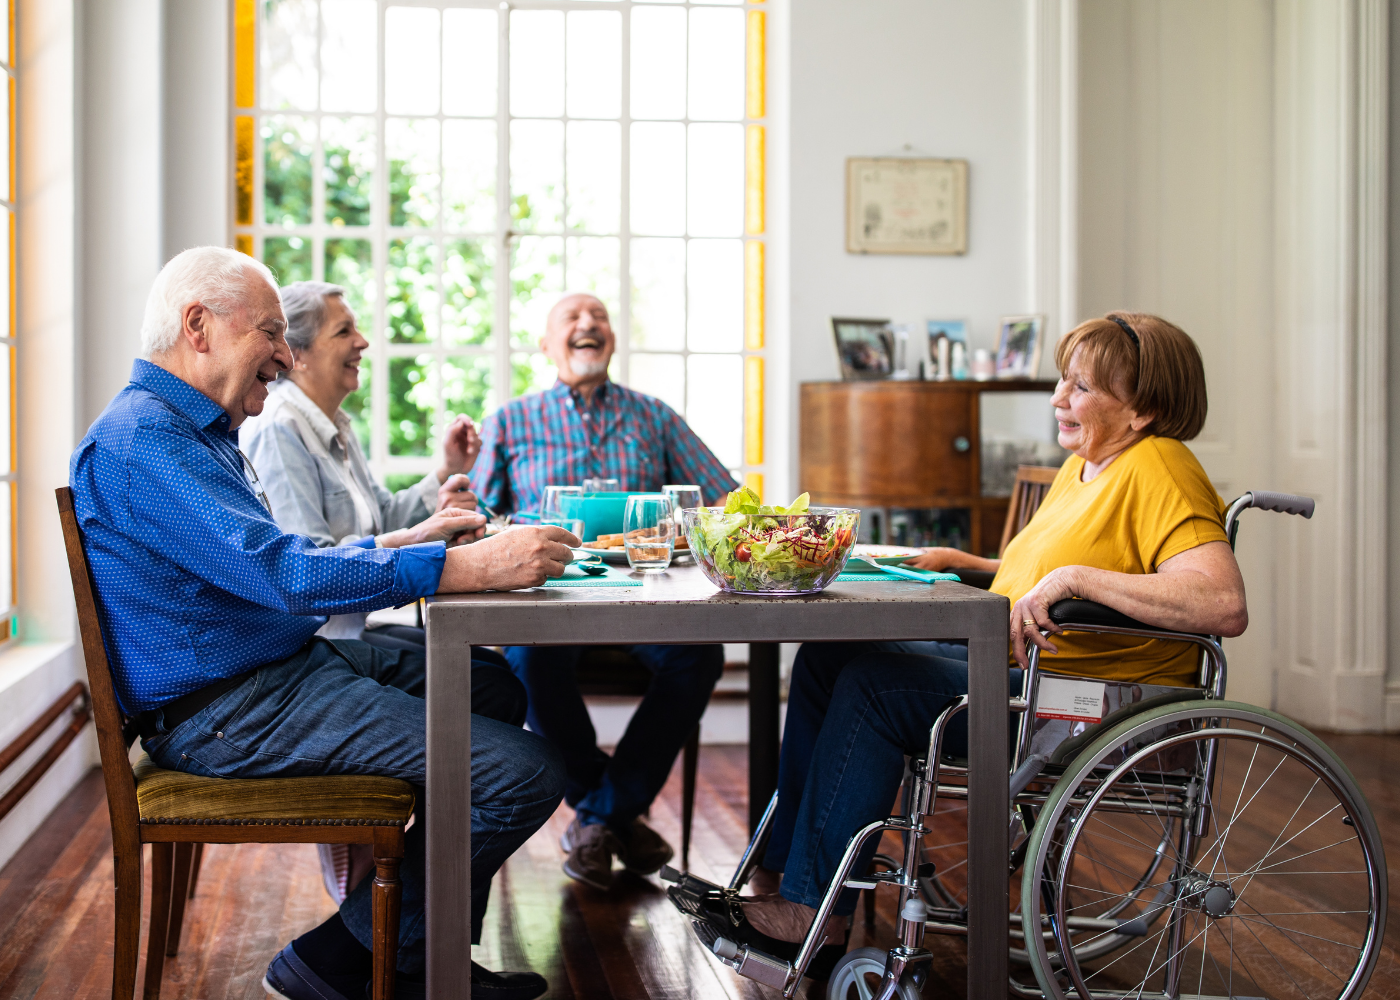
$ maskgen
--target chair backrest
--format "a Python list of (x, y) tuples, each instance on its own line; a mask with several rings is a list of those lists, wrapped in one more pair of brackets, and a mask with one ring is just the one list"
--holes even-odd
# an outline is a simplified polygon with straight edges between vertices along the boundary
[(128, 743), (122, 732), (123, 721), (115, 696), (110, 668), (99, 624), (96, 592), (86, 556), (69, 486), (55, 490), (74, 593), (103, 771), (115, 846), (120, 848), (122, 839), (131, 838), (139, 851), (137, 828), (139, 821), (134, 778), (128, 755)]
[(998, 553), (999, 557), (1004, 552), (1011, 539), (1027, 525), (1039, 507), (1059, 471), (1059, 467), (1048, 467), (1022, 465), (1018, 467)]

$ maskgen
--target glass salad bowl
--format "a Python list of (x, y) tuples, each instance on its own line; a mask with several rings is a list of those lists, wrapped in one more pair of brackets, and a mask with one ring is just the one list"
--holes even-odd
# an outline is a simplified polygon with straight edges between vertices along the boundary
[(819, 593), (842, 572), (856, 540), (860, 514), (857, 508), (813, 507), (794, 513), (746, 513), (742, 511), (727, 512), (722, 507), (701, 507), (682, 510), (683, 525), (691, 551), (705, 576), (724, 592), (780, 597)]

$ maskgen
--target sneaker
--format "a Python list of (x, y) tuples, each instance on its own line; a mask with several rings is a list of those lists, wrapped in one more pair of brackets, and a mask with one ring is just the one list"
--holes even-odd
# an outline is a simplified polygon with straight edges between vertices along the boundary
[(640, 875), (650, 875), (656, 872), (674, 856), (674, 850), (662, 837), (639, 818), (635, 818), (626, 834), (618, 837), (619, 845), (618, 856), (627, 871)]
[(621, 848), (618, 839), (604, 824), (581, 825), (576, 816), (561, 839), (561, 846), (568, 854), (563, 864), (563, 871), (572, 878), (601, 890), (610, 889), (612, 882), (612, 862), (614, 854)]
[(266, 993), (281, 1000), (352, 1000), (345, 994), (334, 988), (298, 957), (290, 943), (272, 960), (261, 983)]

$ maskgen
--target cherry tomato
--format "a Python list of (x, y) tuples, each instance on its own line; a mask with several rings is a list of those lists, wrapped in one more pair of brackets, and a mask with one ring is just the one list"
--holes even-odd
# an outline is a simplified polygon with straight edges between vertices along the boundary
[(749, 562), (751, 557), (751, 551), (747, 544), (741, 543), (736, 546), (735, 555), (738, 561), (743, 562)]

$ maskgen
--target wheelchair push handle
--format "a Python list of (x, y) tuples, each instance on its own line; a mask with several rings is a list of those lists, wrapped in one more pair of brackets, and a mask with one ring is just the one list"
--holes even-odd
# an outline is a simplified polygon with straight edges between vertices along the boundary
[(1249, 506), (1258, 509), (1267, 510), (1302, 516), (1307, 519), (1311, 518), (1315, 510), (1315, 502), (1312, 498), (1269, 491), (1251, 491), (1249, 495), (1251, 499)]

